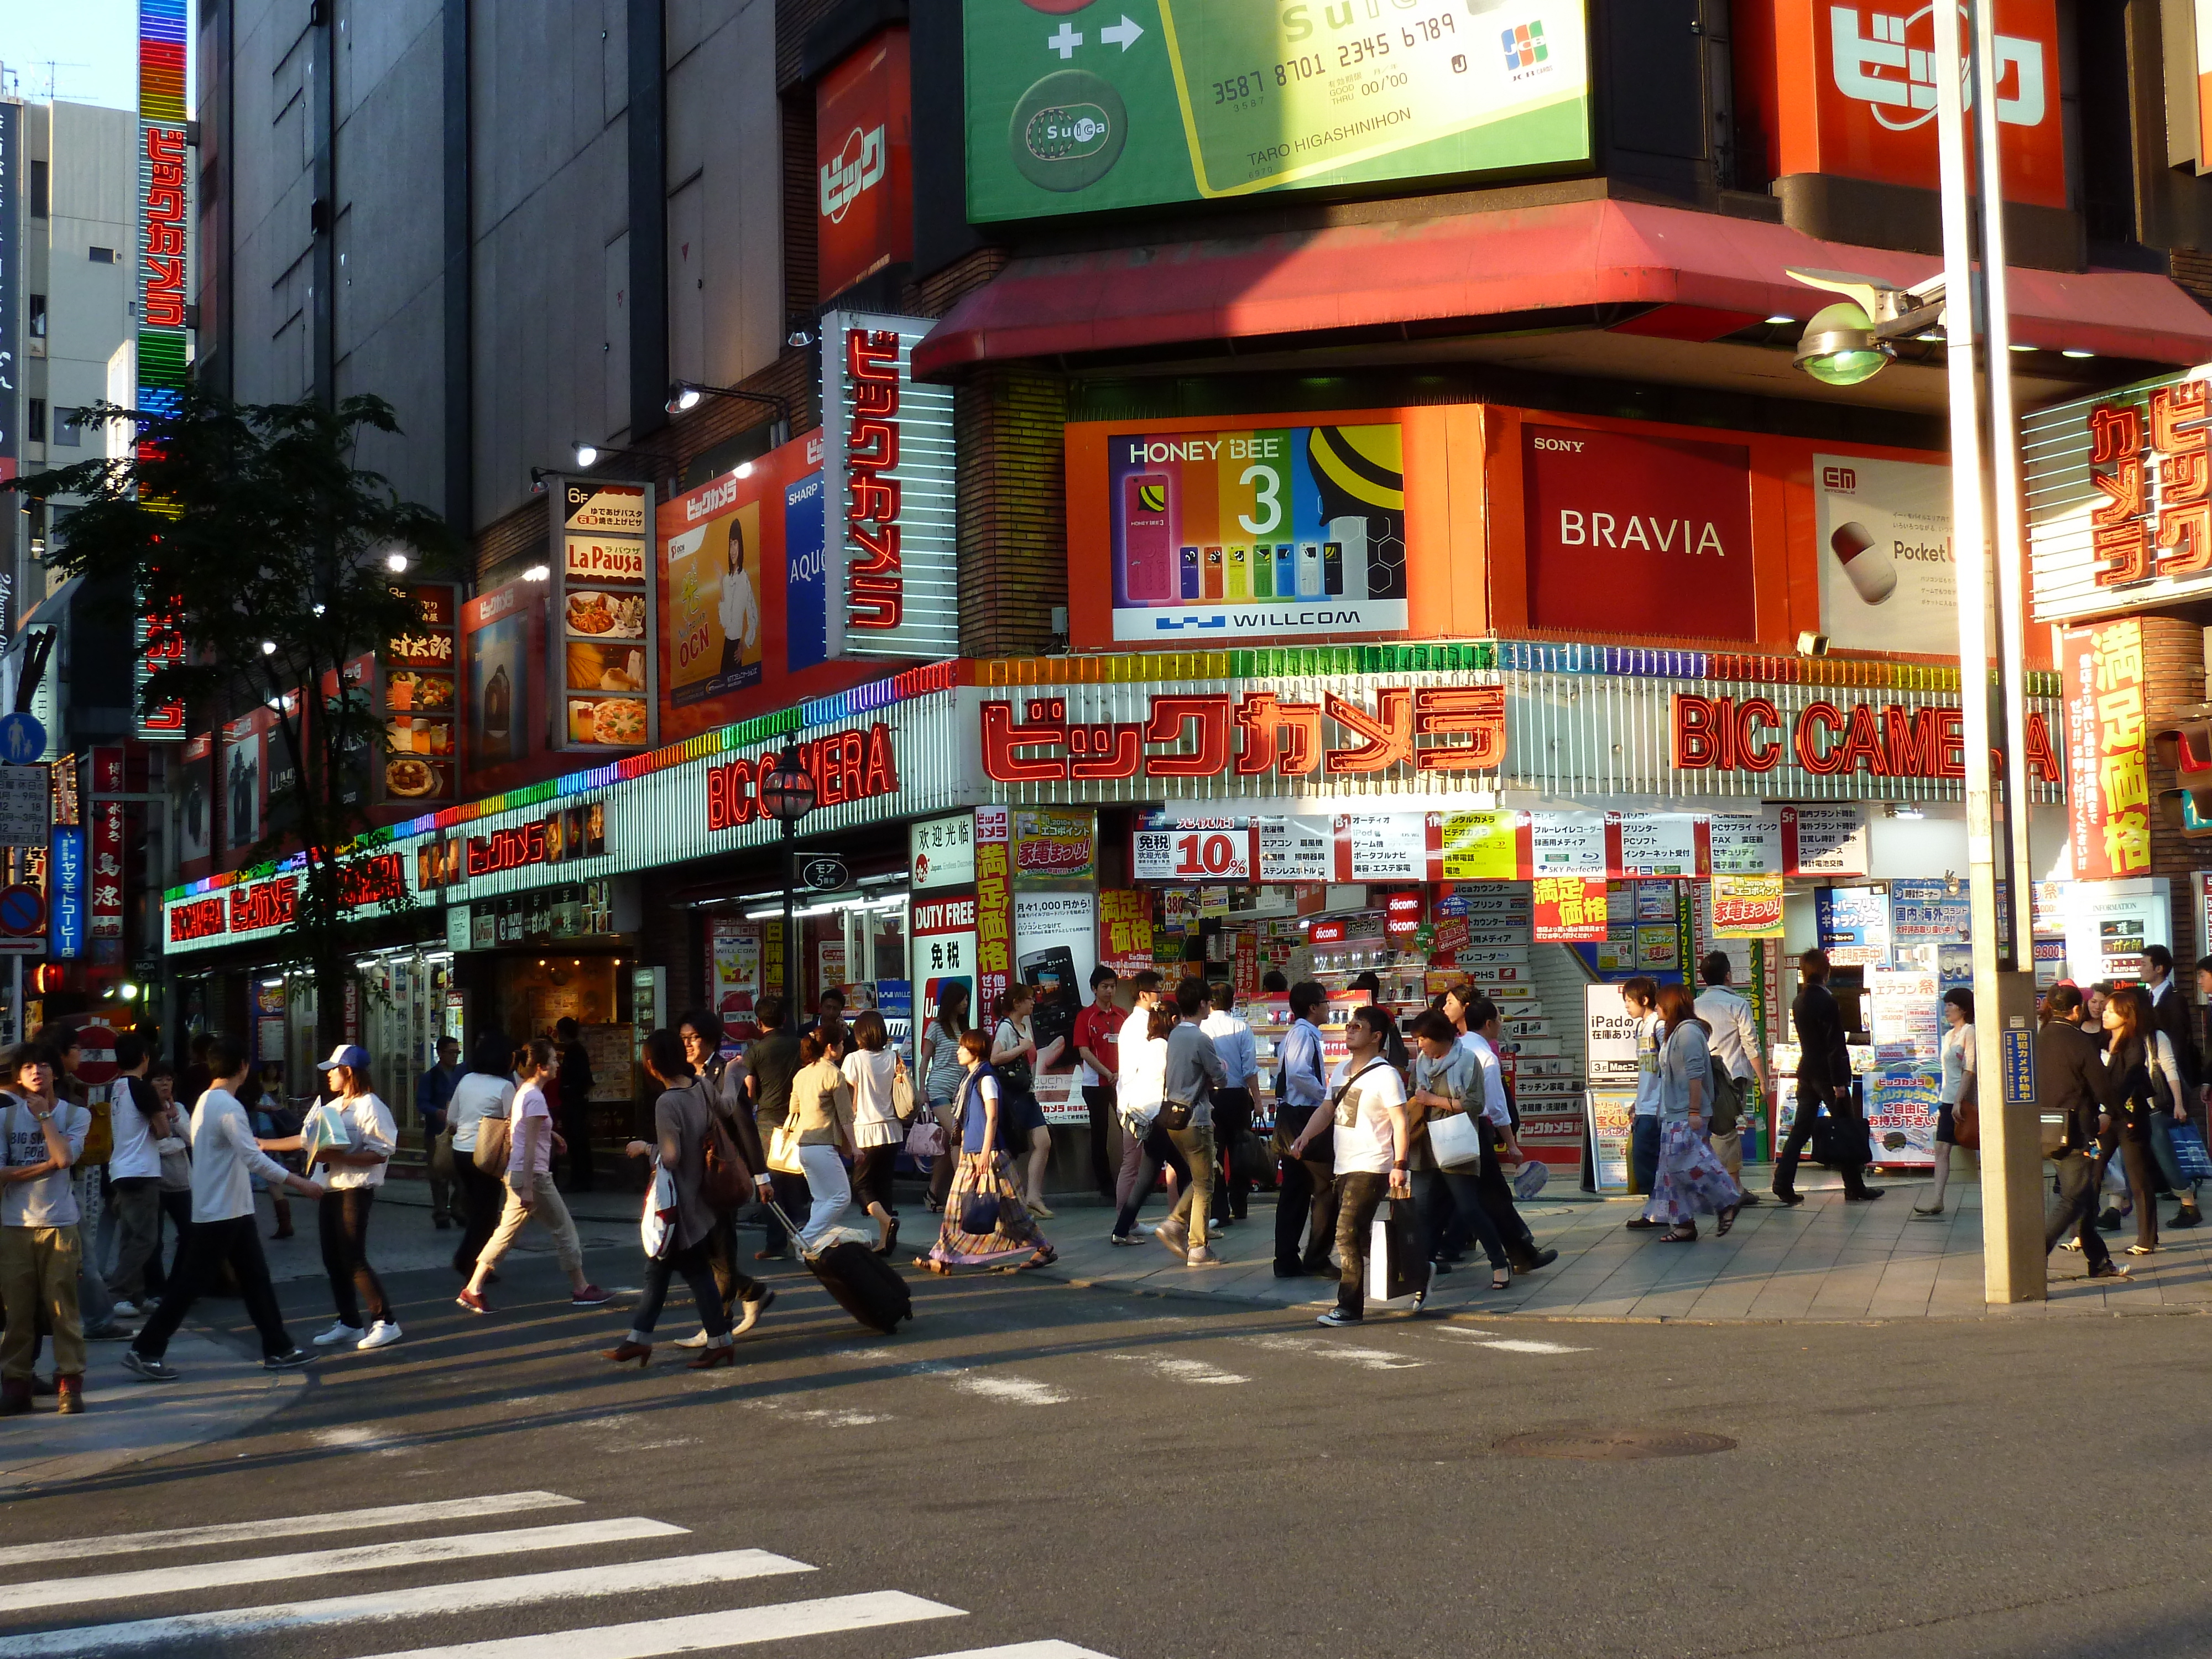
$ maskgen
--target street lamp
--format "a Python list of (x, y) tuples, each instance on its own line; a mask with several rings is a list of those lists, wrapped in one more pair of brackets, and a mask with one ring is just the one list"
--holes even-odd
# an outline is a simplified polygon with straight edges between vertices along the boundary
[(787, 1019), (795, 1024), (795, 1015), (801, 1005), (798, 999), (798, 956), (794, 937), (793, 853), (799, 821), (812, 810), (817, 799), (815, 781), (801, 766), (796, 744), (787, 744), (773, 769), (759, 778), (756, 789), (762, 811), (782, 823), (783, 975)]

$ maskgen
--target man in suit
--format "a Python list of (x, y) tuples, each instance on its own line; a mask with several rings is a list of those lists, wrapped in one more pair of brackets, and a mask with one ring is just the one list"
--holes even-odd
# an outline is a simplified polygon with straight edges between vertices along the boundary
[(2194, 1095), (2202, 1079), (2202, 1054), (2198, 1045), (2195, 1014), (2173, 974), (2174, 962), (2170, 949), (2153, 943), (2143, 952), (2144, 981), (2152, 1000), (2154, 1029), (2168, 1036), (2183, 1076), (2182, 1082), (2190, 1097)]
[[(1800, 1054), (1796, 1087), (1796, 1108), (1791, 1129), (1775, 1170), (1772, 1192), (1785, 1207), (1803, 1202), (1793, 1186), (1802, 1149), (1813, 1134), (1820, 1108), (1825, 1106), (1842, 1133), (1863, 1134), (1841, 1012), (1826, 984), (1831, 965), (1824, 951), (1808, 948), (1800, 957), (1802, 988), (1791, 1010)], [(1864, 1163), (1838, 1165), (1847, 1202), (1870, 1201), (1881, 1196), (1881, 1189), (1869, 1188), (1863, 1181)]]

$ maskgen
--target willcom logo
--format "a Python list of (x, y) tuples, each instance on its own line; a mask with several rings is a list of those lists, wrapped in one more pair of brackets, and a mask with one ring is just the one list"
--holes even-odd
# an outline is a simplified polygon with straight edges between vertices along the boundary
[[(1878, 124), (1895, 132), (1912, 131), (1933, 119), (1937, 107), (1933, 3), (1906, 15), (1871, 9), (1863, 16), (1856, 5), (1834, 4), (1830, 9), (1832, 71), (1836, 88), (1847, 97), (1869, 104)], [(2039, 40), (1999, 34), (1996, 37), (1996, 85), (2012, 89), (1998, 96), (1996, 112), (2000, 123), (2027, 127), (2040, 126), (2048, 113), (2044, 48)], [(1960, 9), (1961, 41), (1972, 39), (1964, 4)]]

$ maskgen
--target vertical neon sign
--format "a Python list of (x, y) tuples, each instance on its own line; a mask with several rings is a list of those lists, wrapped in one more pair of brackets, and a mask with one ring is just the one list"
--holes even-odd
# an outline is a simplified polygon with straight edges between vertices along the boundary
[[(180, 410), (187, 365), (187, 314), (190, 179), (186, 94), (187, 0), (139, 0), (139, 242), (137, 264), (137, 408), (149, 416), (175, 416)], [(134, 684), (141, 688), (156, 663), (178, 654), (179, 641), (153, 617), (141, 616), (136, 623)], [(181, 704), (135, 712), (135, 733), (140, 739), (183, 741), (186, 736)], [(161, 444), (143, 427), (136, 441), (138, 460), (159, 459)]]

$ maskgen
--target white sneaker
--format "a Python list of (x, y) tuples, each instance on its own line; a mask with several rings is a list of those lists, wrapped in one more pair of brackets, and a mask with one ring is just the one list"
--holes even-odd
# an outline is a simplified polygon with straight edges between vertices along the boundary
[(112, 1304), (112, 1311), (113, 1316), (119, 1318), (136, 1317), (139, 1316), (140, 1310), (137, 1305), (128, 1300), (117, 1300)]
[(359, 1342), (364, 1335), (362, 1328), (337, 1320), (330, 1328), (313, 1339), (313, 1344), (319, 1346), (328, 1346), (348, 1341)]
[(399, 1324), (388, 1321), (380, 1321), (374, 1323), (366, 1335), (361, 1338), (357, 1345), (358, 1349), (364, 1351), (379, 1348), (393, 1344), (401, 1340), (403, 1333)]

